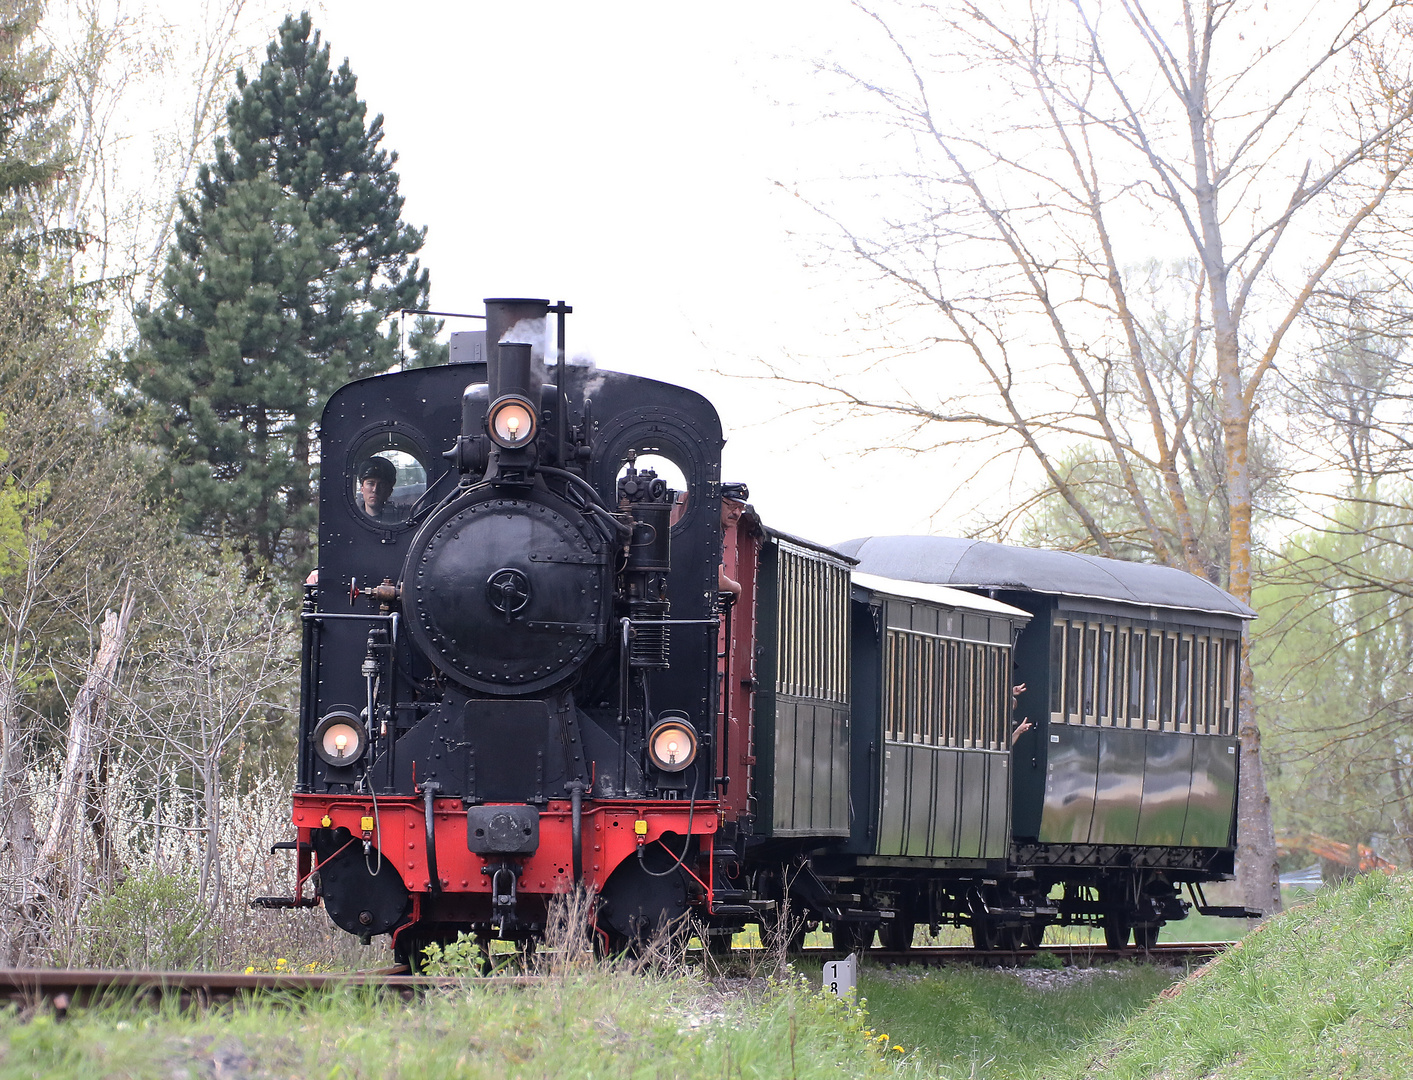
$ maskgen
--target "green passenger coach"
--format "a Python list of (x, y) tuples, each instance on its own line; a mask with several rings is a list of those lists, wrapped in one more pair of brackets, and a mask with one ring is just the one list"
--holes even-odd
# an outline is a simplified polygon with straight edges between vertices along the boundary
[[(1036, 943), (1051, 922), (1100, 925), (1111, 945), (1153, 943), (1162, 924), (1185, 916), (1184, 885), (1200, 910), (1233, 914), (1207, 904), (1201, 886), (1232, 874), (1239, 750), (1235, 732), (1241, 633), (1255, 612), (1213, 584), (1173, 568), (943, 537), (874, 537), (838, 545), (855, 560), (856, 594), (871, 575), (964, 591), (1015, 613), (1009, 673), (995, 677), (978, 651), (979, 677), (996, 679), (976, 698), (986, 719), (974, 729), (941, 728), (918, 691), (952, 655), (893, 613), (895, 601), (883, 600), (881, 697), (883, 776), (876, 853), (922, 857), (914, 839), (923, 819), (918, 798), (918, 746), (955, 745), (952, 754), (1003, 761), (1010, 774), (1004, 870), (972, 890), (951, 890), (952, 910), (933, 911), (929, 921), (969, 921), (978, 945), (1015, 947)], [(958, 790), (934, 786), (929, 820), (947, 819), (953, 804), (981, 817), (988, 839), (998, 823), (995, 765), (963, 776)], [(995, 718), (1010, 712), (1009, 686), (1024, 686), (1003, 726)], [(987, 839), (980, 849), (982, 861), (1000, 856)]]

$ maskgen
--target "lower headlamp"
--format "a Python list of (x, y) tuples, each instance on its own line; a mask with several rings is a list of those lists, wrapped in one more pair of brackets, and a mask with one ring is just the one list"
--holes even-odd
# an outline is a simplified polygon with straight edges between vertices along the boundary
[(698, 750), (698, 737), (691, 723), (682, 716), (662, 720), (651, 730), (648, 740), (648, 754), (652, 764), (661, 771), (673, 773), (682, 771), (694, 761)]
[(313, 742), (316, 755), (327, 764), (337, 766), (346, 766), (356, 763), (363, 755), (367, 746), (367, 731), (361, 720), (350, 712), (334, 711), (322, 717), (313, 734)]

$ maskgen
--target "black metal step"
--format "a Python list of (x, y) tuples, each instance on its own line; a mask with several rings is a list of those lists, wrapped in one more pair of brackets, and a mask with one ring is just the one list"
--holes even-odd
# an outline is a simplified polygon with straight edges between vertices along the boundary
[(316, 901), (312, 898), (307, 899), (270, 896), (259, 896), (250, 899), (250, 906), (258, 908), (273, 909), (288, 909), (304, 907), (313, 907)]
[(1223, 918), (1255, 919), (1264, 917), (1262, 912), (1241, 906), (1199, 906), (1195, 909), (1202, 915)]
[(710, 914), (724, 916), (755, 916), (758, 910), (749, 904), (720, 904), (714, 903), (709, 908)]
[(717, 887), (713, 892), (713, 902), (743, 902), (748, 900), (751, 895), (747, 890)]

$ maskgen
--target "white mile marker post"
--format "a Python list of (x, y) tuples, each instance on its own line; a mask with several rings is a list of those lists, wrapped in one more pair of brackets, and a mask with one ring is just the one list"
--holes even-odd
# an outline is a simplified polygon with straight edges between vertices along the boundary
[(856, 972), (857, 962), (856, 955), (851, 952), (844, 960), (824, 962), (823, 971), (823, 988), (841, 998), (850, 994), (856, 989)]

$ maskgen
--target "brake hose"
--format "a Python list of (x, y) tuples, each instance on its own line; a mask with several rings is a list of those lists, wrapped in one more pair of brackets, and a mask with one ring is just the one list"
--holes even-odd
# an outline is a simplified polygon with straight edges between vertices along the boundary
[[(689, 799), (689, 815), (683, 852), (668, 869), (662, 872), (654, 872), (646, 866), (644, 855), (646, 845), (640, 845), (637, 852), (640, 865), (644, 872), (655, 877), (667, 877), (683, 866), (685, 859), (689, 852), (692, 835), (691, 831), (694, 815), (696, 776), (694, 767), (692, 780), (690, 785), (692, 793)], [(656, 842), (666, 851), (672, 854), (660, 837)]]

